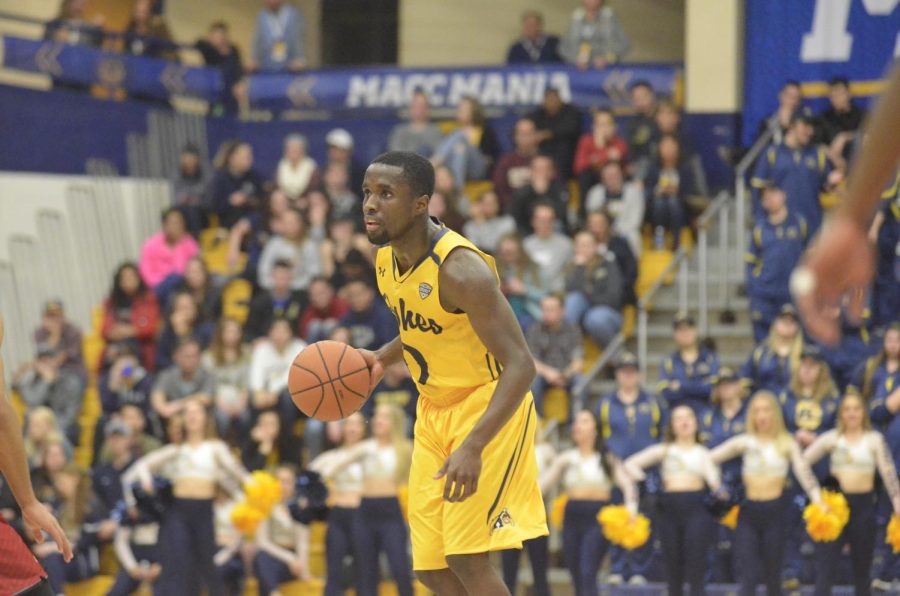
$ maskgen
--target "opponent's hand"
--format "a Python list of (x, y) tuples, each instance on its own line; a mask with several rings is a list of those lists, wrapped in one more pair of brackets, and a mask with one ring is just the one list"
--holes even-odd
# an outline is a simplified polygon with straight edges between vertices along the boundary
[(452, 453), (434, 477), (435, 481), (445, 477), (444, 500), (450, 502), (461, 502), (473, 495), (477, 490), (478, 482), (482, 465), (481, 452), (468, 446), (464, 442)]
[(810, 334), (826, 344), (835, 345), (840, 339), (840, 312), (844, 298), (849, 296), (848, 313), (851, 321), (861, 321), (865, 302), (865, 291), (872, 279), (874, 272), (874, 251), (865, 229), (846, 216), (837, 216), (825, 224), (791, 279), (791, 289), (806, 327)]
[(375, 352), (363, 349), (358, 349), (358, 351), (363, 357), (369, 369), (370, 379), (369, 396), (380, 382), (384, 374), (384, 365), (379, 359)]
[(45, 541), (42, 531), (46, 531), (53, 538), (66, 563), (72, 560), (72, 548), (61, 527), (48, 508), (36, 500), (22, 507), (22, 515), (30, 534), (36, 543), (41, 544)]

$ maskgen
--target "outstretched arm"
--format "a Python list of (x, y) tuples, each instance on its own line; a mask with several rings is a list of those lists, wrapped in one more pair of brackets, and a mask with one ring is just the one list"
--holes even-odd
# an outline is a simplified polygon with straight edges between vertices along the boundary
[[(38, 544), (44, 542), (42, 531), (46, 531), (57, 544), (66, 562), (72, 559), (72, 548), (61, 527), (48, 509), (38, 501), (33, 491), (25, 454), (18, 418), (6, 396), (4, 364), (0, 356), (0, 446), (0, 471), (8, 483), (29, 529), (29, 533)], [(0, 317), (0, 347), (2, 347), (4, 332), (3, 321)]]
[(535, 365), (520, 327), (508, 302), (501, 292), (495, 274), (482, 257), (469, 249), (457, 249), (449, 254), (440, 268), (439, 277), (441, 306), (449, 312), (464, 312), (481, 341), (502, 366), (502, 371), (488, 407), (465, 439), (450, 456), (436, 475), (436, 479), (446, 476), (444, 498), (451, 502), (461, 502), (476, 492), (481, 468), (481, 453), (515, 413), (530, 388), (535, 376)]

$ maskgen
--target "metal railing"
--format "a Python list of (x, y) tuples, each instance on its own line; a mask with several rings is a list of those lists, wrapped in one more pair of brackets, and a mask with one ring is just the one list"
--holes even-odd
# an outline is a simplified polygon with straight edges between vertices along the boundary
[(746, 176), (749, 169), (755, 162), (762, 151), (769, 145), (775, 133), (770, 129), (766, 129), (764, 133), (757, 139), (735, 168), (735, 196), (736, 226), (735, 243), (737, 247), (734, 264), (738, 271), (742, 270), (744, 266), (743, 252), (747, 245), (747, 185)]

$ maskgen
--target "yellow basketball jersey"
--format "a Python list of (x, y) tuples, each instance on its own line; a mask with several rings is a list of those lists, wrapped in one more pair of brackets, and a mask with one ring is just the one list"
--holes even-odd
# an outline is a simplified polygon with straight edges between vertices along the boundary
[(439, 267), (450, 252), (461, 247), (474, 251), (483, 258), (497, 275), (494, 259), (480, 251), (467, 239), (443, 226), (433, 239), (430, 251), (417, 263), (402, 275), (398, 271), (392, 249), (389, 245), (379, 249), (376, 258), (376, 270), (379, 290), (398, 322), (404, 357), (421, 396), (438, 405), (447, 405), (457, 402), (477, 388), (497, 379), (501, 369), (499, 362), (487, 349), (472, 327), (465, 313), (449, 313), (441, 306), (439, 296)]

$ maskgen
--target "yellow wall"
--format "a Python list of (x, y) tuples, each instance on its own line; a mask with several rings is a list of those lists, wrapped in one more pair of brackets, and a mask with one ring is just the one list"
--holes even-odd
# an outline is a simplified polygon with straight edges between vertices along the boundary
[(686, 21), (686, 48), (685, 65), (686, 111), (691, 112), (733, 112), (741, 109), (744, 19), (743, 14), (743, 2), (739, 0), (687, 0)]
[[(400, 22), (399, 63), (406, 66), (443, 65), (482, 65), (502, 62), (509, 46), (520, 34), (520, 16), (523, 11), (539, 7), (545, 17), (545, 30), (562, 35), (567, 29), (572, 10), (581, 3), (574, 1), (537, 2), (532, 0), (400, 0)], [(682, 60), (684, 53), (683, 25), (685, 0), (615, 0), (610, 2), (632, 40), (632, 50), (627, 59), (635, 61), (657, 61)]]

